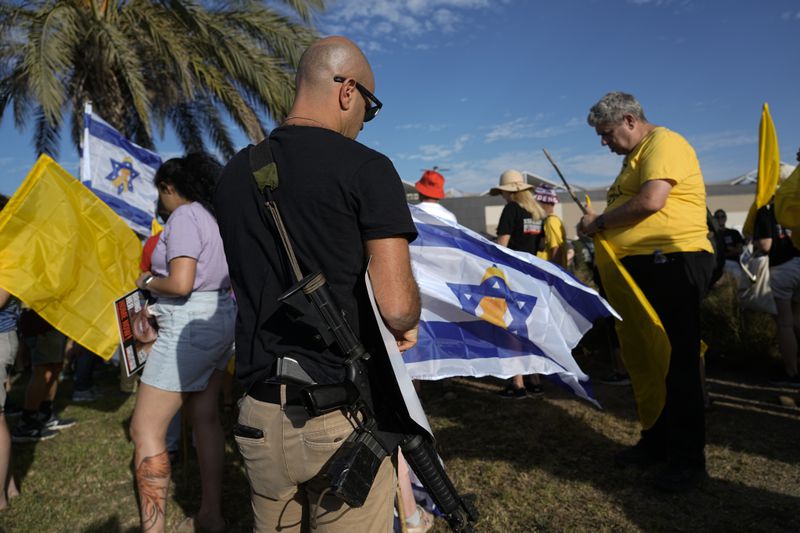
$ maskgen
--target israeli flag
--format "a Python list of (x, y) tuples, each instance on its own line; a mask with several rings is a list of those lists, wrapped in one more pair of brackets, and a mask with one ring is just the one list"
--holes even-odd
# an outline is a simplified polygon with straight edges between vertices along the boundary
[(414, 379), (433, 380), (456, 376), (494, 376), (505, 378), (520, 374), (547, 374), (560, 381), (580, 396), (599, 406), (591, 393), (587, 375), (583, 373), (570, 353), (596, 319), (617, 314), (603, 298), (561, 268), (527, 253), (514, 251), (491, 242), (465, 227), (439, 219), (414, 206), (410, 207), (419, 236), (410, 246), (413, 271), (421, 291), (422, 312), (417, 346), (403, 353), (409, 376)]
[(84, 128), (81, 163), (81, 181), (108, 205), (137, 233), (144, 235), (150, 234), (158, 197), (157, 189), (153, 183), (154, 174), (163, 161), (158, 155), (131, 142), (115, 129), (91, 111), (91, 104), (87, 104), (84, 113)]

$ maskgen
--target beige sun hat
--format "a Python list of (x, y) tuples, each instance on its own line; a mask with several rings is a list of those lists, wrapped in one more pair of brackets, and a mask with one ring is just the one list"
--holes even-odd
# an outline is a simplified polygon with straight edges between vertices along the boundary
[(517, 170), (511, 169), (505, 171), (501, 174), (498, 186), (490, 189), (490, 195), (499, 195), (502, 191), (513, 192), (517, 192), (532, 189), (532, 185), (527, 183), (522, 173)]

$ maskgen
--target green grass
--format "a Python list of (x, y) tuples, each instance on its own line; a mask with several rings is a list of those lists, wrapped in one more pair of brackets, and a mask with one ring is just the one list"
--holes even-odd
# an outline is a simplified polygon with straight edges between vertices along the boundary
[[(800, 531), (800, 410), (786, 399), (800, 402), (797, 392), (768, 386), (765, 375), (777, 362), (770, 317), (729, 318), (722, 289), (717, 289), (705, 307), (704, 337), (711, 347), (708, 353), (708, 380), (714, 405), (707, 418), (709, 480), (702, 489), (680, 496), (666, 496), (650, 489), (648, 471), (614, 469), (611, 460), (613, 453), (638, 440), (638, 426), (630, 387), (594, 386), (603, 411), (546, 382), (546, 397), (540, 400), (508, 401), (494, 396), (501, 383), (493, 379), (453, 379), (448, 386), (458, 397), (445, 401), (440, 383), (424, 383), (422, 398), (438, 440), (439, 450), (458, 489), (473, 494), (482, 517), (476, 531), (495, 532), (562, 531)], [(133, 450), (126, 431), (135, 398), (116, 395), (116, 377), (108, 373), (100, 379), (108, 396), (92, 404), (67, 404), (71, 383), (62, 384), (58, 403), (64, 407), (63, 415), (79, 419), (78, 424), (54, 439), (34, 445), (14, 445), (14, 470), (23, 492), (0, 517), (1, 531), (128, 532), (139, 528), (130, 464)], [(249, 531), (251, 523), (247, 483), (230, 436), (227, 443), (224, 512), (230, 531)], [(200, 486), (192, 452), (185, 471), (175, 471), (168, 504), (168, 528), (197, 510)], [(583, 369), (596, 378), (609, 371), (600, 332), (591, 332), (577, 358)], [(18, 399), (24, 382), (18, 380), (11, 396)], [(448, 531), (444, 522), (438, 519), (435, 531)]]

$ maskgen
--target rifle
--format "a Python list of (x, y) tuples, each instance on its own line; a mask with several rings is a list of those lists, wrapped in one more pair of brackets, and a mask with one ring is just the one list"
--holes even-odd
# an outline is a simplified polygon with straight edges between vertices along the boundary
[(337, 451), (319, 476), (328, 483), (331, 492), (353, 508), (363, 505), (382, 460), (400, 444), (407, 461), (429, 493), (454, 532), (469, 533), (479, 516), (471, 502), (461, 497), (440, 462), (431, 440), (418, 433), (399, 434), (379, 430), (373, 409), (371, 390), (366, 362), (371, 356), (355, 335), (334, 301), (324, 277), (320, 272), (305, 278), (278, 299), (295, 310), (297, 319), (316, 328), (324, 342), (336, 346), (345, 357), (346, 380), (338, 384), (310, 384), (300, 390), (301, 398), (308, 414), (313, 417), (339, 410), (347, 411), (358, 426)]

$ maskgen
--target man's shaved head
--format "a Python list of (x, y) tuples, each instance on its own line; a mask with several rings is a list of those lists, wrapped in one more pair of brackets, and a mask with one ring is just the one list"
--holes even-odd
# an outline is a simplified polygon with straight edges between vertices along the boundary
[[(359, 84), (373, 93), (375, 84), (373, 72), (363, 52), (349, 39), (339, 36), (332, 36), (319, 40), (308, 47), (301, 57), (296, 74), (296, 91), (294, 103), (284, 123), (288, 125), (321, 126), (337, 132), (350, 138), (355, 139), (362, 128), (369, 103), (355, 84)], [(342, 79), (334, 80), (338, 75)]]
[(320, 40), (309, 46), (302, 56), (296, 74), (296, 81), (297, 91), (315, 91), (331, 84), (334, 76), (352, 77), (367, 87), (373, 88), (374, 84), (373, 74), (367, 59), (361, 50), (349, 39), (339, 36), (332, 36)]

